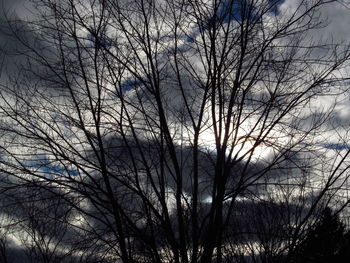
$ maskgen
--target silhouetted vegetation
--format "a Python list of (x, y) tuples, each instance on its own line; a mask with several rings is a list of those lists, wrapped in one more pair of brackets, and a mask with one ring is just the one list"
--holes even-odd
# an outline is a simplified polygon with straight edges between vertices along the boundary
[(350, 232), (347, 230), (337, 214), (333, 214), (331, 209), (327, 207), (320, 213), (320, 218), (314, 226), (307, 230), (306, 238), (297, 246), (295, 258), (292, 262), (301, 263), (325, 263), (334, 262), (345, 263), (349, 261), (349, 253), (350, 249), (349, 242), (349, 238)]

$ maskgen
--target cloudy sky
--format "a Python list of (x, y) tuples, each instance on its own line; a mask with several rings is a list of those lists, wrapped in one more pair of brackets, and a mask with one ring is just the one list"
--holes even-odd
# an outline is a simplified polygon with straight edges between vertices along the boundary
[[(346, 0), (341, 0), (337, 3), (331, 3), (323, 6), (321, 12), (321, 16), (327, 23), (327, 25), (319, 29), (309, 32), (314, 39), (320, 38), (323, 39), (328, 39), (336, 43), (348, 43), (350, 39), (350, 32), (349, 28), (350, 20), (350, 1)], [(4, 12), (13, 16), (17, 16), (21, 19), (30, 19), (34, 17), (32, 4), (27, 0), (0, 0), (0, 9), (1, 11), (0, 18), (4, 19)], [(282, 3), (280, 9), (284, 12), (289, 10), (292, 11), (297, 7), (300, 0), (281, 0)], [(0, 33), (0, 43), (1, 47), (12, 47), (17, 43)], [(6, 22), (0, 20), (2, 31), (6, 30)]]
[[(16, 74), (17, 70), (16, 65), (21, 64), (21, 57), (9, 55), (15, 48), (20, 46), (19, 42), (9, 37), (3, 32), (8, 31), (8, 26), (4, 20), (4, 12), (10, 15), (10, 17), (17, 17), (25, 20), (35, 18), (33, 6), (31, 5), (30, 1), (24, 0), (0, 0), (1, 5), (0, 24), (1, 31), (0, 34), (0, 80), (4, 80), (8, 74)], [(310, 36), (314, 40), (320, 39), (335, 43), (339, 43), (346, 44), (350, 42), (350, 32), (349, 28), (350, 22), (350, 1), (342, 0), (337, 3), (331, 3), (323, 6), (319, 16), (326, 21), (326, 25), (321, 28), (309, 31)], [(349, 115), (350, 101), (347, 94), (346, 96), (341, 97), (335, 108), (333, 119), (346, 127), (350, 126), (350, 113)], [(281, 0), (282, 3), (280, 9), (284, 12), (292, 11), (297, 7), (300, 0)], [(326, 97), (325, 97), (315, 102), (316, 105), (321, 104), (324, 106), (331, 105), (334, 101)], [(22, 32), (23, 34), (27, 34), (27, 37), (30, 37), (30, 32)], [(343, 74), (350, 73), (348, 72), (343, 72)]]
[[(315, 40), (320, 39), (330, 41), (337, 43), (347, 44), (350, 39), (350, 31), (348, 25), (350, 25), (350, 11), (344, 0), (342, 3), (333, 3), (324, 6), (320, 12), (320, 17), (327, 21), (324, 27), (310, 31), (309, 36)], [(5, 81), (8, 74), (17, 74), (16, 64), (21, 64), (21, 57), (15, 56), (11, 56), (11, 52), (16, 49), (20, 49), (20, 43), (7, 36), (8, 26), (4, 20), (4, 12), (0, 16), (0, 29), (4, 32), (0, 32), (0, 66), (2, 65), (0, 81)], [(24, 20), (35, 18), (28, 0), (0, 0), (1, 6), (0, 10), (7, 13), (12, 17), (17, 17)], [(344, 131), (338, 130), (339, 135), (350, 127), (350, 102), (348, 93), (339, 97), (339, 101), (335, 106), (334, 113), (332, 117), (334, 124), (340, 124), (344, 126)], [(333, 150), (348, 150), (347, 142), (326, 140), (332, 138), (334, 131), (331, 130), (323, 135), (325, 140), (319, 140), (315, 143), (321, 147)], [(328, 97), (322, 97), (312, 103), (317, 107), (321, 107), (326, 108), (334, 103), (334, 98)], [(286, 12), (295, 9), (300, 0), (283, 0), (280, 8)], [(20, 34), (28, 34), (25, 36), (30, 37), (31, 32), (23, 32)], [(347, 74), (346, 69), (342, 74)]]

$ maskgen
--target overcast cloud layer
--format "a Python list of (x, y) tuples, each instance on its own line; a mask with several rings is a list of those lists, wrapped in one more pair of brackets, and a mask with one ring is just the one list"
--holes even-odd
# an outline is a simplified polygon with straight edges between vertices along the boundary
[[(0, 82), (5, 80), (8, 75), (18, 75), (18, 70), (17, 66), (23, 62), (20, 56), (13, 56), (13, 51), (21, 47), (19, 42), (4, 34), (9, 31), (8, 25), (5, 20), (4, 12), (8, 14), (11, 18), (17, 17), (24, 20), (29, 20), (35, 17), (33, 13), (33, 6), (28, 0), (0, 0), (1, 11), (0, 18), (0, 60), (2, 60), (0, 64)], [(350, 39), (350, 30), (348, 29), (350, 24), (350, 2), (342, 0), (337, 3), (332, 3), (323, 6), (320, 12), (321, 19), (325, 21), (324, 27), (312, 30), (309, 33), (311, 38), (316, 42), (319, 40), (328, 42), (337, 43), (348, 44)], [(334, 125), (341, 125), (347, 128), (350, 126), (350, 119), (349, 108), (350, 106), (349, 93), (342, 96), (334, 109), (334, 113), (332, 119)], [(291, 11), (297, 7), (300, 0), (282, 0), (280, 8), (283, 12), (287, 11)], [(334, 102), (328, 98), (323, 98), (322, 101), (315, 101), (316, 105), (320, 104), (324, 107), (330, 106)], [(35, 38), (34, 32), (21, 32), (29, 38)], [(344, 71), (343, 74), (349, 74), (350, 70), (348, 72)], [(324, 137), (330, 138), (331, 136), (328, 135)]]

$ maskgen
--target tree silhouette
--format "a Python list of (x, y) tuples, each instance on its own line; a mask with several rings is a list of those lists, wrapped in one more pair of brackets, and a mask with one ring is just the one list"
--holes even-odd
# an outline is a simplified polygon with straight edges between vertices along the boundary
[(343, 223), (339, 219), (338, 215), (334, 214), (331, 209), (327, 207), (322, 212), (321, 217), (317, 224), (313, 228), (308, 231), (306, 238), (299, 246), (297, 249), (297, 254), (295, 262), (301, 263), (308, 262), (312, 263), (341, 262), (347, 262), (344, 254), (346, 249), (345, 246), (349, 250), (348, 244), (346, 244), (347, 235), (344, 234), (345, 227)]
[[(18, 69), (0, 85), (0, 170), (1, 194), (6, 196), (24, 193), (21, 199), (0, 199), (10, 216), (33, 237), (17, 232), (36, 255), (42, 249), (47, 261), (61, 260), (60, 255), (73, 254), (84, 261), (92, 254), (102, 262), (205, 263), (255, 259), (260, 262), (290, 253), (303, 237), (304, 230), (313, 226), (315, 216), (323, 205), (344, 194), (344, 188), (349, 178), (349, 148), (323, 142), (331, 130), (333, 140), (347, 140), (346, 132), (332, 121), (332, 112), (340, 97), (347, 92), (348, 79), (345, 74), (350, 56), (350, 46), (326, 38), (314, 39), (311, 34), (325, 25), (320, 9), (336, 1), (322, 0), (299, 0), (292, 6), (278, 0), (33, 0), (35, 17), (23, 20), (7, 17), (7, 35), (18, 45), (6, 54), (18, 56)], [(21, 205), (21, 200), (29, 200), (27, 221), (15, 213)], [(316, 107), (315, 102), (322, 98), (331, 98), (329, 107)], [(46, 193), (31, 200), (29, 188)], [(347, 206), (348, 200), (339, 198), (339, 210)]]
[(350, 255), (350, 230), (348, 230), (345, 234), (343, 238), (343, 242), (340, 250), (339, 253), (338, 259), (336, 259), (336, 262), (339, 262), (344, 263), (349, 261)]

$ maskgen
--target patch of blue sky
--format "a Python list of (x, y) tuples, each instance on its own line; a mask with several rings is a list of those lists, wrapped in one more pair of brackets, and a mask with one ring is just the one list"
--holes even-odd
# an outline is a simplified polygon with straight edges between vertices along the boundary
[[(248, 0), (224, 0), (220, 2), (217, 13), (217, 17), (224, 23), (228, 23), (232, 21), (242, 21), (242, 19), (247, 19), (254, 20), (259, 19), (258, 9), (254, 7), (254, 1)], [(267, 0), (267, 10), (271, 13), (278, 15), (279, 13), (279, 6), (286, 0)]]
[[(238, 21), (239, 23), (243, 19), (241, 18), (253, 20), (261, 18), (253, 6), (251, 11), (248, 11), (252, 4), (252, 0), (224, 0), (219, 3), (216, 15), (217, 19), (222, 23), (228, 23), (234, 21)], [(187, 35), (185, 41), (190, 44), (195, 42), (195, 40), (199, 33), (203, 30), (208, 30), (211, 26), (212, 21), (210, 19), (206, 24), (201, 27), (194, 28), (192, 33)], [(275, 15), (279, 15), (280, 6), (286, 0), (267, 0), (267, 11)], [(249, 12), (249, 18), (247, 16)]]
[(192, 35), (188, 35), (186, 38), (186, 42), (190, 43), (194, 43), (195, 42), (196, 34), (190, 34)]
[(340, 143), (320, 143), (312, 144), (304, 142), (300, 142), (299, 144), (301, 145), (310, 146), (315, 146), (320, 147), (331, 150), (336, 150), (340, 151), (345, 150), (350, 150), (350, 146), (349, 144), (338, 142)]
[(269, 9), (270, 13), (272, 13), (277, 16), (278, 15), (280, 14), (280, 10), (279, 8), (281, 4), (284, 4), (282, 3), (286, 1), (284, 0), (270, 0), (268, 1), (269, 3)]
[(244, 4), (249, 0), (223, 0), (225, 1), (221, 1), (218, 8), (217, 15), (222, 22), (227, 23), (228, 23), (234, 20), (239, 21), (241, 21), (242, 17), (243, 8)]
[(345, 87), (343, 86), (348, 87), (350, 85), (350, 81), (348, 78), (344, 80), (333, 79), (325, 80), (324, 83), (325, 84), (333, 85), (334, 87), (338, 86), (339, 87)]
[(121, 88), (122, 92), (125, 92), (133, 90), (140, 86), (140, 85), (139, 81), (129, 79), (127, 80), (126, 80), (122, 83)]
[[(221, 23), (228, 23), (234, 21), (238, 21), (239, 23), (243, 19), (248, 19), (252, 20), (259, 19), (259, 16), (252, 0), (223, 0), (219, 2), (219, 5), (216, 12), (216, 19)], [(211, 27), (213, 22), (211, 18), (206, 23), (200, 27), (194, 28), (192, 33), (187, 35), (185, 41), (188, 43), (194, 43), (197, 36), (202, 30), (207, 30)], [(286, 0), (267, 0), (267, 4), (268, 4), (267, 8), (270, 13), (274, 13), (275, 15), (279, 15), (279, 6)]]
[(350, 145), (343, 143), (325, 143), (321, 144), (321, 146), (327, 149), (334, 150), (350, 150)]
[(66, 167), (61, 166), (63, 165), (53, 164), (50, 160), (46, 159), (41, 159), (39, 160), (34, 160), (30, 162), (26, 165), (28, 169), (29, 168), (35, 169), (43, 175), (49, 177), (57, 176), (61, 175), (76, 176), (78, 175), (78, 171), (73, 169), (69, 169)]

